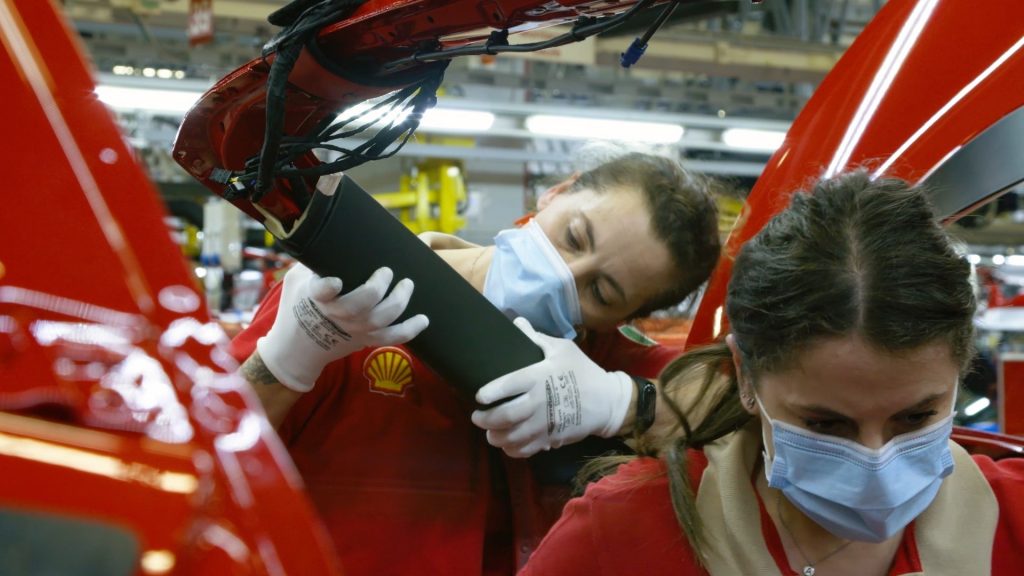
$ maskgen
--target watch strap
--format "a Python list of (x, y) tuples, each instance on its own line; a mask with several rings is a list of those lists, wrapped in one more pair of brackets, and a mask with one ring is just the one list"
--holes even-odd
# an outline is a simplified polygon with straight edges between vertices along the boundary
[(657, 389), (653, 382), (642, 377), (631, 376), (636, 387), (636, 409), (634, 425), (634, 434), (642, 434), (648, 430), (654, 423), (657, 398)]

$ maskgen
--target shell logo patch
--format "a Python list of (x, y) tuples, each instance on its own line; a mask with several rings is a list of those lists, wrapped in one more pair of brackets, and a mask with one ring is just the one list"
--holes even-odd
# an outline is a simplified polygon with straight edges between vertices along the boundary
[(376, 349), (366, 358), (363, 368), (363, 373), (369, 383), (369, 391), (383, 394), (403, 396), (407, 387), (412, 384), (412, 362), (409, 354), (400, 348), (388, 346)]

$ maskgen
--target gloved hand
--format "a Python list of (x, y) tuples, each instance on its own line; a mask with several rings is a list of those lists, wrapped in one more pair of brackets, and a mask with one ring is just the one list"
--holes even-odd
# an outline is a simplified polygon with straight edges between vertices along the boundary
[(384, 297), (394, 276), (390, 268), (380, 268), (362, 285), (345, 295), (339, 296), (343, 282), (337, 277), (322, 278), (300, 263), (294, 265), (286, 275), (275, 321), (269, 332), (257, 341), (257, 350), (265, 365), (281, 384), (300, 393), (310, 391), (326, 364), (369, 346), (397, 345), (409, 341), (428, 326), (426, 315), (417, 315), (396, 325), (390, 326), (405, 310), (414, 288), (412, 280), (404, 279), (398, 282), (390, 294)]
[(629, 405), (634, 384), (629, 376), (622, 372), (608, 372), (598, 366), (571, 341), (536, 332), (525, 318), (517, 318), (515, 322), (544, 352), (545, 360), (498, 378), (482, 387), (476, 394), (477, 402), (486, 405), (508, 398), (516, 397), (491, 409), (474, 411), (471, 418), (474, 424), (486, 430), (489, 444), (504, 450), (511, 457), (524, 458), (541, 451), (576, 442), (590, 435), (609, 437), (616, 435), (622, 426)]

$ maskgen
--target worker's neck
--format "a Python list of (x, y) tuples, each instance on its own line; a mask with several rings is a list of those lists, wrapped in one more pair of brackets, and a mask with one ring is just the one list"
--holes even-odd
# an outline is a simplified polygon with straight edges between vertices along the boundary
[(465, 248), (447, 249), (435, 249), (436, 253), (452, 267), (478, 291), (482, 293), (485, 279), (493, 257), (494, 246), (474, 246)]

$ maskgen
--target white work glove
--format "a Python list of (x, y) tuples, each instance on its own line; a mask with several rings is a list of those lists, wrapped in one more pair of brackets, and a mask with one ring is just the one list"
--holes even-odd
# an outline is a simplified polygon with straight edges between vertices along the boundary
[(417, 315), (396, 325), (391, 325), (406, 309), (414, 287), (412, 280), (404, 279), (397, 283), (391, 293), (384, 297), (393, 278), (393, 272), (388, 268), (379, 268), (365, 283), (347, 294), (339, 296), (343, 282), (337, 277), (322, 278), (300, 263), (294, 265), (285, 276), (279, 307), (273, 326), (268, 333), (257, 341), (257, 350), (265, 365), (281, 384), (300, 393), (310, 391), (326, 364), (369, 346), (397, 345), (409, 341), (428, 326), (426, 315)]
[(500, 377), (485, 385), (476, 393), (476, 402), (486, 405), (508, 398), (516, 397), (491, 409), (474, 411), (471, 418), (474, 424), (487, 431), (487, 440), (491, 445), (501, 448), (511, 457), (524, 458), (541, 451), (576, 442), (590, 435), (614, 437), (623, 425), (634, 385), (631, 378), (623, 372), (608, 372), (598, 366), (570, 340), (553, 337), (536, 332), (525, 318), (517, 318), (514, 323), (544, 351), (545, 360)]

